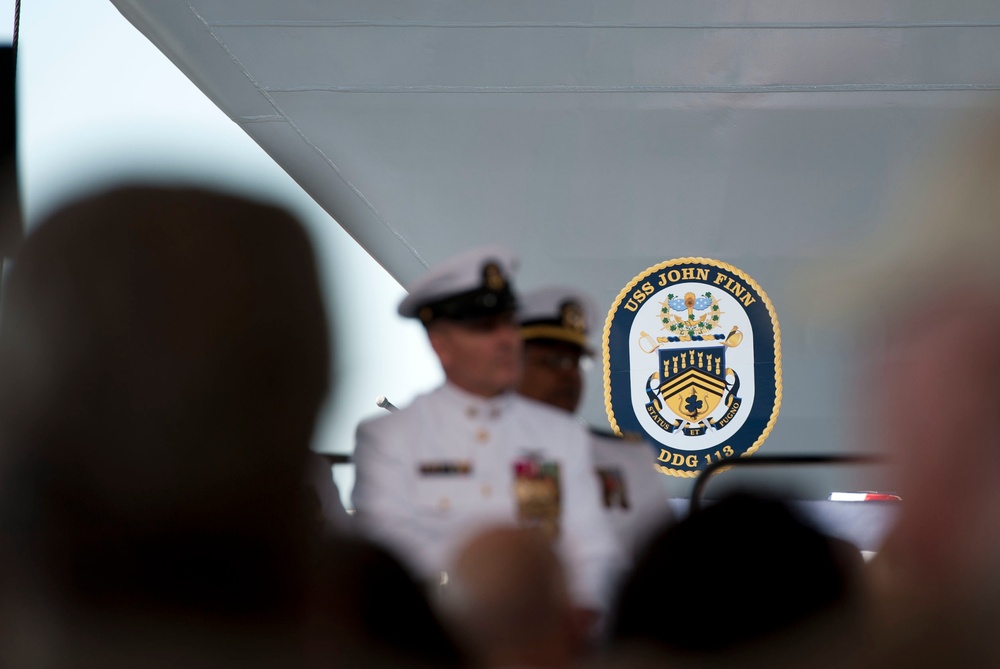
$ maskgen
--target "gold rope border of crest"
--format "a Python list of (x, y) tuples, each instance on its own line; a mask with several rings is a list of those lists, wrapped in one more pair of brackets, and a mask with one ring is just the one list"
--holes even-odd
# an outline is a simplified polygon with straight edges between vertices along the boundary
[[(755, 453), (768, 437), (776, 421), (782, 401), (782, 364), (780, 328), (776, 314), (770, 299), (757, 282), (743, 271), (727, 263), (714, 259), (698, 257), (686, 257), (666, 261), (649, 267), (632, 278), (620, 292), (608, 312), (602, 335), (602, 358), (605, 408), (610, 425), (615, 434), (621, 435), (621, 431), (615, 418), (611, 399), (609, 336), (613, 317), (625, 297), (633, 290), (640, 280), (660, 270), (680, 264), (703, 264), (719, 268), (733, 273), (745, 281), (753, 288), (762, 299), (768, 311), (774, 335), (775, 383), (775, 399), (771, 414), (764, 430), (751, 446), (739, 457), (747, 457)], [(702, 469), (691, 471), (678, 470), (658, 465), (656, 469), (665, 474), (682, 478), (696, 478)]]

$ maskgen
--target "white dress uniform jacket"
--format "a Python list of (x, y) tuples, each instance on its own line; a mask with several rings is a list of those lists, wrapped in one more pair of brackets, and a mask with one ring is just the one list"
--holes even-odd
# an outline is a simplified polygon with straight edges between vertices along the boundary
[(601, 509), (598, 489), (584, 426), (566, 413), (511, 393), (488, 399), (469, 394), (451, 384), (447, 384), (416, 399), (408, 408), (359, 424), (355, 451), (356, 475), (353, 498), (358, 529), (395, 550), (420, 578), (436, 581), (462, 543), (476, 530), (491, 522), (517, 522), (518, 504), (514, 492), (514, 462), (535, 453), (542, 461), (558, 463), (560, 484), (560, 536), (557, 547), (566, 562), (578, 604), (605, 610), (613, 583), (624, 567), (624, 555)]
[(635, 553), (656, 529), (674, 520), (666, 478), (655, 469), (654, 455), (646, 442), (591, 432), (590, 438), (594, 463), (601, 487), (602, 506), (609, 522), (629, 556), (634, 557)]

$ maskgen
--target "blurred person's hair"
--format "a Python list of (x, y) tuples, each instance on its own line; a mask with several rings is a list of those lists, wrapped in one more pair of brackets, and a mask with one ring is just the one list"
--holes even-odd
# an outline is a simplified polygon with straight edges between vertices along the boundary
[(861, 612), (861, 554), (853, 545), (827, 537), (793, 511), (786, 502), (761, 495), (736, 491), (654, 534), (636, 557), (636, 562), (622, 584), (612, 614), (609, 637), (612, 648), (641, 648), (653, 654), (668, 653), (677, 662), (726, 661), (780, 663), (783, 656), (804, 658), (817, 649), (813, 644), (848, 642), (859, 631), (854, 614)]
[(382, 546), (359, 536), (340, 534), (325, 536), (315, 557), (308, 596), (309, 634), (312, 655), (333, 666), (401, 666), (446, 668), (468, 666), (468, 659), (441, 620), (428, 593), (398, 558)]
[(993, 97), (981, 106), (960, 110), (928, 142), (920, 157), (900, 175), (898, 187), (886, 193), (884, 211), (854, 246), (832, 252), (829, 257), (811, 258), (795, 278), (792, 296), (802, 314), (819, 323), (841, 322), (851, 328), (871, 313), (879, 314), (872, 322), (891, 321), (893, 316), (913, 308), (948, 307), (940, 299), (969, 285), (982, 286), (1000, 298), (1000, 263), (995, 262), (1000, 249), (1000, 119), (1000, 97)]
[(23, 241), (7, 284), (0, 330), (0, 515), (7, 551), (61, 599), (90, 608), (155, 605), (229, 616), (281, 615), (298, 590), (290, 585), (303, 541), (301, 495), (304, 461), (331, 372), (328, 332), (312, 247), (303, 226), (284, 209), (231, 195), (184, 187), (125, 186), (77, 201), (56, 211)]
[(547, 537), (535, 528), (497, 525), (483, 528), (469, 537), (455, 554), (443, 600), (445, 616), (459, 640), (480, 666), (493, 667), (520, 666), (556, 667), (567, 666), (583, 653), (587, 642), (585, 628), (579, 620), (570, 595), (566, 568)]

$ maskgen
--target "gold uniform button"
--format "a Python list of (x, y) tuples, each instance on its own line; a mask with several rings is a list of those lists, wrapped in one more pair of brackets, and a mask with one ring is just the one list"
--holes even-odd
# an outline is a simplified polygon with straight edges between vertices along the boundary
[(481, 487), (481, 493), (484, 498), (489, 498), (492, 494), (492, 486), (489, 484), (483, 484)]
[(475, 438), (479, 443), (483, 443), (489, 440), (490, 434), (486, 429), (481, 429), (476, 432)]
[(449, 509), (451, 504), (450, 499), (446, 497), (443, 497), (439, 499), (438, 505), (440, 509), (444, 511)]

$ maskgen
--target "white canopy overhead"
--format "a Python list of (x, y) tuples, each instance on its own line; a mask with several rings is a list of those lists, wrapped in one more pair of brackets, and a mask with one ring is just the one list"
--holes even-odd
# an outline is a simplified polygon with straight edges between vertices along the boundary
[[(665, 0), (336, 0), (184, 0), (112, 0), (113, 4), (279, 164), (392, 275), (405, 284), (429, 265), (470, 246), (501, 241), (521, 255), (520, 286), (575, 283), (607, 308), (631, 278), (663, 260), (689, 256), (719, 259), (745, 271), (769, 294), (781, 323), (785, 393), (781, 414), (764, 452), (837, 451), (858, 436), (844, 426), (858, 410), (843, 400), (845, 378), (835, 340), (802, 325), (786, 295), (809, 259), (857, 242), (876, 224), (885, 196), (954, 111), (990, 99), (1000, 87), (1000, 4), (992, 0), (823, 2), (819, 0), (729, 0), (715, 4)], [(583, 414), (594, 424), (604, 420), (603, 397), (591, 388)]]

